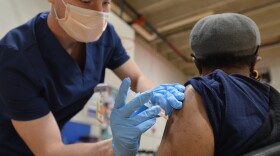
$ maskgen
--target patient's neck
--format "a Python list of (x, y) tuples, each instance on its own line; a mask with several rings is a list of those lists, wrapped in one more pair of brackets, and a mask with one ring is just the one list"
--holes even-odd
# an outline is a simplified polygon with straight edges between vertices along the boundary
[[(249, 67), (244, 67), (240, 68), (218, 68), (224, 71), (225, 73), (230, 74), (238, 74), (243, 75), (248, 77), (250, 76), (250, 72)], [(203, 68), (202, 71), (201, 75), (203, 76), (208, 74), (214, 71), (215, 70), (217, 69)]]

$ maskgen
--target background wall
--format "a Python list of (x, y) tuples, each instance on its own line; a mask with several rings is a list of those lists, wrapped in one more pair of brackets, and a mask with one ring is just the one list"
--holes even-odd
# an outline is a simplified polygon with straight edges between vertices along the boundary
[(141, 39), (140, 38), (136, 38), (135, 43), (136, 43), (135, 54), (135, 61), (148, 77), (156, 83), (158, 84), (163, 83), (184, 83), (189, 77), (184, 74), (173, 65), (155, 51), (146, 43)]
[(10, 29), (24, 23), (32, 17), (39, 13), (40, 12), (45, 11), (50, 9), (50, 2), (49, 4), (47, 0), (0, 0), (0, 38), (4, 36)]
[(280, 49), (280, 45), (276, 45), (274, 46), (270, 46), (266, 48), (261, 49), (259, 53), (262, 58), (262, 60), (257, 64), (257, 68), (262, 69), (268, 69), (268, 72), (269, 70), (271, 80), (270, 85), (271, 85), (277, 89), (279, 92), (280, 90), (280, 71), (279, 73), (280, 67), (280, 54), (279, 56)]

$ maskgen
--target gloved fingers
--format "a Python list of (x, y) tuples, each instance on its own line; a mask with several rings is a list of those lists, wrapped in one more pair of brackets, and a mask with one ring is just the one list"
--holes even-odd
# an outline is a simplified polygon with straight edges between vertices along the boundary
[(178, 90), (180, 92), (184, 93), (185, 89), (185, 86), (182, 85), (178, 83), (174, 83), (176, 84), (162, 84), (158, 86), (154, 89), (154, 91), (163, 90), (168, 90), (170, 88), (174, 88)]
[(120, 110), (123, 117), (128, 117), (136, 110), (142, 105), (143, 105), (149, 101), (153, 95), (153, 93), (151, 92), (145, 92), (143, 93), (142, 93), (136, 97), (134, 98), (130, 101)]
[(153, 91), (164, 90), (165, 90), (166, 87), (162, 85), (161, 85), (157, 86), (157, 87), (153, 89)]
[(168, 91), (172, 94), (174, 95), (177, 100), (182, 101), (184, 100), (185, 94), (181, 92), (180, 92), (175, 88), (171, 87), (173, 88), (169, 88)]
[(180, 92), (184, 93), (185, 91), (185, 86), (184, 86), (180, 84), (177, 83), (172, 86), (175, 88)]
[(154, 118), (158, 117), (158, 113), (159, 114), (161, 110), (160, 106), (153, 106), (149, 108), (144, 111), (143, 111), (137, 115), (132, 118), (131, 118), (135, 124), (136, 125), (140, 124), (152, 118)]
[(152, 95), (154, 95), (151, 100), (152, 104), (156, 105), (157, 104), (162, 105), (167, 104), (167, 102), (164, 94), (156, 92), (154, 92), (154, 94)]
[(182, 101), (183, 101), (185, 96), (184, 93), (183, 91), (183, 93), (177, 90), (176, 88), (172, 87), (168, 86), (170, 87), (164, 88), (166, 89), (155, 90), (154, 93), (165, 95), (169, 92), (174, 95), (177, 100)]
[(118, 109), (125, 105), (126, 97), (127, 97), (127, 93), (131, 83), (131, 81), (129, 77), (125, 78), (122, 82), (120, 86), (119, 91), (116, 98), (114, 106), (114, 108)]
[(170, 115), (172, 111), (172, 107), (167, 100), (168, 100), (166, 96), (162, 94), (155, 93), (153, 99), (150, 101), (152, 101), (154, 105), (155, 104), (159, 105), (162, 109), (164, 109), (166, 115)]
[(165, 109), (165, 115), (167, 116), (171, 115), (171, 114), (173, 110), (173, 109), (170, 105), (166, 106), (169, 108)]
[(185, 87), (182, 85), (178, 83), (174, 83), (172, 84), (159, 84), (161, 85), (157, 86), (157, 88), (160, 87), (164, 87), (164, 88), (172, 86), (170, 87), (174, 87), (179, 90), (180, 89), (181, 90), (185, 90)]
[(159, 94), (165, 95), (167, 93), (165, 92), (169, 92), (165, 89), (161, 89), (159, 90), (155, 90), (152, 92)]
[(174, 95), (170, 93), (167, 93), (166, 97), (167, 95), (167, 101), (170, 105), (172, 108), (177, 109), (181, 109), (182, 107), (182, 102), (176, 99)]
[(138, 125), (137, 126), (137, 127), (141, 134), (148, 130), (150, 128), (155, 124), (156, 120), (156, 118), (151, 118), (153, 119), (150, 119)]
[(165, 113), (165, 115), (170, 115), (173, 109), (171, 105), (166, 101), (164, 102), (166, 103), (158, 103), (158, 106), (159, 104), (161, 108), (164, 109)]
[(133, 112), (130, 116), (131, 117), (133, 117), (147, 109), (148, 107), (144, 105), (141, 106)]

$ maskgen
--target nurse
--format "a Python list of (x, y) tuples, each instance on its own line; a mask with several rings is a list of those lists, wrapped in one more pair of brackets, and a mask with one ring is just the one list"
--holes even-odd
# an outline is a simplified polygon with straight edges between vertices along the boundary
[[(0, 155), (50, 155), (63, 156), (80, 155), (84, 156), (89, 155), (135, 155), (139, 147), (140, 136), (155, 123), (155, 119), (160, 110), (158, 105), (151, 107), (138, 114), (130, 115), (147, 101), (160, 104), (169, 116), (173, 108), (180, 109), (182, 105), (184, 87), (178, 84), (161, 85), (151, 90), (147, 90), (154, 87), (153, 83), (147, 79), (134, 62), (130, 59), (122, 45), (112, 25), (107, 22), (110, 9), (110, 0), (49, 0), (52, 6), (50, 12), (44, 12), (39, 14), (26, 23), (10, 31), (0, 41)], [(93, 93), (93, 88), (99, 83), (104, 81), (105, 68), (111, 69), (123, 82), (116, 100), (112, 116), (111, 125), (114, 138), (96, 143), (64, 145), (61, 139), (60, 130), (68, 120), (81, 110)], [(126, 104), (125, 99), (127, 91), (130, 86), (134, 90), (138, 92), (146, 91)]]

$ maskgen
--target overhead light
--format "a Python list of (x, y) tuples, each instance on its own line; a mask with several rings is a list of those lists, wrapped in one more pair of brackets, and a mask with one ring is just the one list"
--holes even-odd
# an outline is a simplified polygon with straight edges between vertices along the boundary
[(161, 27), (157, 29), (159, 32), (163, 32), (179, 27), (195, 22), (204, 17), (214, 14), (214, 11), (210, 11), (206, 12), (203, 13), (199, 14), (198, 14), (194, 16), (192, 16), (188, 18), (184, 19), (184, 18), (181, 20), (174, 22), (172, 22), (172, 23)]

